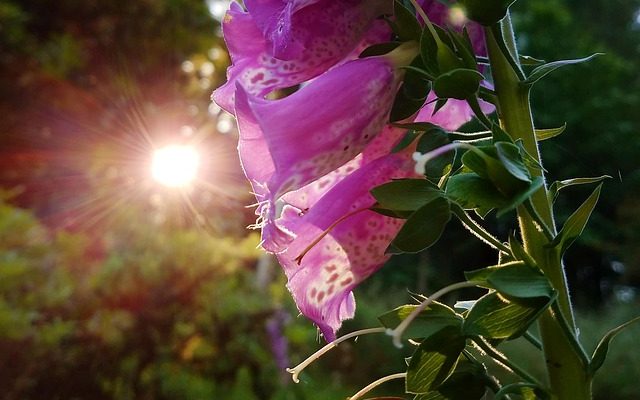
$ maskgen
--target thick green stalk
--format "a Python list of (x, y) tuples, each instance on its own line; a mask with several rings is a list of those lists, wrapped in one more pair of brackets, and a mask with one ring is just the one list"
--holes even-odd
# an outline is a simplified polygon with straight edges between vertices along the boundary
[[(591, 400), (591, 381), (587, 374), (585, 361), (567, 333), (575, 336), (574, 320), (561, 257), (557, 250), (544, 247), (550, 242), (525, 207), (521, 206), (518, 210), (518, 219), (525, 248), (550, 280), (558, 295), (559, 310), (563, 315), (554, 314), (550, 308), (539, 318), (539, 326), (546, 360), (551, 392), (559, 400)], [(489, 56), (498, 102), (498, 110), (501, 126), (516, 140), (521, 139), (527, 152), (541, 163), (529, 101), (529, 88), (521, 83), (512, 65), (519, 62), (509, 16), (507, 16), (497, 29), (486, 29)], [(547, 199), (546, 188), (542, 188), (531, 197), (532, 205), (555, 236), (556, 230), (551, 207)], [(564, 330), (558, 318), (565, 318), (572, 333)], [(534, 168), (529, 170), (533, 176), (544, 176), (541, 170)], [(508, 60), (501, 47), (508, 49), (511, 53), (512, 61)], [(504, 40), (505, 46), (499, 46), (498, 40)], [(502, 34), (504, 39), (493, 35)]]

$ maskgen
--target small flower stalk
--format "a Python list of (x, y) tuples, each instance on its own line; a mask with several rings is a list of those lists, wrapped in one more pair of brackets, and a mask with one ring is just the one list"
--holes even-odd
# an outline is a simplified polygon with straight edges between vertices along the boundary
[[(404, 379), (406, 392), (423, 398), (482, 399), (489, 390), (502, 399), (511, 396), (581, 400), (591, 399), (591, 382), (608, 347), (587, 356), (578, 339), (563, 271), (562, 255), (585, 227), (599, 195), (600, 185), (560, 230), (556, 228), (528, 96), (536, 82), (560, 67), (589, 59), (561, 61), (523, 68), (510, 27), (509, 8), (515, 1), (355, 0), (246, 0), (243, 6), (234, 2), (223, 21), (223, 30), (232, 61), (227, 82), (213, 93), (213, 101), (236, 117), (239, 129), (238, 149), (242, 166), (257, 199), (255, 228), (261, 229), (263, 250), (275, 254), (288, 280), (287, 286), (301, 313), (315, 324), (330, 344), (290, 371), (296, 383), (301, 371), (343, 340), (363, 334), (389, 332), (397, 346), (405, 339), (416, 348), (405, 371), (380, 379), (353, 396), (354, 400), (391, 379)], [(380, 316), (381, 325), (335, 339), (343, 321), (353, 317), (356, 310), (354, 288), (374, 274), (394, 254), (419, 253), (437, 242), (446, 226), (456, 220), (497, 252), (495, 265), (465, 272), (466, 281), (447, 286), (419, 304), (407, 304)], [(532, 337), (528, 329), (537, 322), (548, 365), (548, 385), (540, 382), (493, 347), (499, 342)], [(484, 219), (491, 215), (517, 215), (519, 232), (500, 238), (484, 227)], [(508, 367), (516, 382), (502, 387), (479, 360), (481, 353)], [(482, 297), (451, 306), (439, 301), (439, 296), (476, 287), (484, 290)], [(482, 129), (477, 132), (456, 132), (471, 119)]]

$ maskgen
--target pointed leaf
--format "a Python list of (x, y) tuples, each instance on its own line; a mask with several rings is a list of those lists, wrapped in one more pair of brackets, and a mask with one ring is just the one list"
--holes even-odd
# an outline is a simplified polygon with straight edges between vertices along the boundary
[(536, 68), (532, 71), (530, 75), (523, 83), (525, 84), (532, 85), (550, 73), (554, 71), (559, 68), (569, 65), (573, 65), (587, 62), (598, 56), (603, 55), (603, 53), (596, 53), (592, 55), (584, 58), (567, 60), (562, 60), (548, 63), (540, 66)]
[(567, 220), (561, 230), (552, 242), (547, 246), (551, 247), (558, 246), (561, 254), (581, 235), (598, 201), (602, 185), (601, 183), (589, 197)]
[(640, 316), (639, 316), (609, 331), (601, 340), (598, 344), (593, 354), (591, 363), (589, 366), (589, 373), (592, 377), (603, 364), (606, 358), (606, 357), (610, 343), (619, 333), (629, 326), (636, 322), (640, 322)]
[(537, 191), (542, 188), (544, 184), (544, 180), (540, 177), (536, 177), (530, 184), (513, 197), (508, 204), (498, 210), (496, 216), (499, 217), (514, 209), (528, 199)]
[(378, 43), (370, 46), (366, 48), (360, 53), (359, 58), (364, 58), (374, 56), (378, 56), (386, 54), (398, 47), (402, 42), (385, 42), (383, 43)]
[(415, 394), (426, 393), (435, 389), (451, 375), (458, 362), (459, 356), (464, 348), (466, 343), (465, 338), (460, 335), (459, 328), (451, 327), (441, 330), (437, 333), (425, 339), (416, 350), (412, 356), (407, 372), (406, 383), (406, 392)]
[[(433, 129), (426, 133), (419, 139), (416, 150), (421, 153), (424, 154), (443, 146), (451, 143), (448, 135), (443, 129)], [(433, 182), (438, 182), (448, 168), (448, 167), (452, 165), (455, 157), (455, 151), (449, 152), (431, 160), (425, 166), (424, 174), (427, 179)]]
[(564, 125), (558, 128), (542, 129), (537, 129), (535, 130), (536, 140), (538, 141), (542, 141), (547, 140), (560, 135), (561, 134), (566, 130), (567, 124), (565, 123)]
[(440, 237), (451, 216), (450, 204), (445, 198), (439, 197), (419, 209), (408, 219), (392, 242), (387, 252), (392, 254), (409, 253), (417, 253), (433, 245)]
[[(435, 301), (419, 314), (412, 322), (404, 333), (404, 338), (411, 338), (413, 339), (426, 338), (447, 327), (457, 327), (459, 332), (463, 320), (461, 316), (452, 309), (446, 305)], [(417, 305), (404, 305), (386, 313), (378, 317), (383, 326), (390, 329), (394, 329), (418, 307)]]
[(498, 157), (507, 171), (515, 178), (524, 182), (531, 182), (530, 174), (522, 159), (519, 148), (515, 144), (504, 142), (499, 142), (495, 144)]
[(439, 98), (452, 98), (462, 100), (464, 100), (476, 94), (479, 88), (480, 84), (484, 78), (482, 74), (476, 70), (459, 68), (442, 74), (434, 81), (433, 88), (434, 91)]
[(523, 263), (510, 263), (510, 265), (504, 265), (496, 270), (486, 278), (489, 285), (503, 295), (512, 298), (522, 299), (543, 297), (552, 298), (554, 294), (554, 290), (551, 285), (548, 279), (537, 269), (532, 268)]
[(463, 327), (463, 333), (470, 336), (482, 336), (489, 339), (512, 339), (521, 336), (536, 319), (542, 311), (548, 307), (552, 300), (545, 298), (517, 299), (508, 299), (495, 292), (492, 292), (480, 298), (467, 315)]
[(415, 130), (409, 129), (405, 134), (401, 140), (396, 144), (392, 150), (392, 153), (397, 153), (403, 150), (413, 143), (416, 139), (422, 135), (423, 133)]
[(509, 202), (495, 187), (490, 181), (483, 178), (474, 173), (464, 173), (450, 177), (447, 183), (446, 190), (447, 196), (465, 209), (472, 209), (483, 208), (488, 209), (501, 208), (507, 206)]
[(438, 198), (445, 194), (439, 188), (428, 181), (423, 179), (398, 179), (379, 186), (372, 189), (371, 193), (382, 208), (397, 211), (414, 211)]
[(486, 370), (481, 364), (471, 362), (465, 356), (460, 356), (457, 366), (453, 372), (436, 390), (423, 394), (417, 395), (413, 400), (477, 400), (482, 399), (486, 391), (485, 383), (486, 381)]
[(495, 395), (494, 400), (499, 400), (508, 399), (510, 395), (519, 395), (524, 400), (550, 400), (551, 396), (543, 389), (532, 383), (513, 383), (502, 387)]
[(395, 19), (392, 23), (392, 28), (394, 32), (399, 38), (401, 41), (420, 40), (420, 36), (422, 32), (422, 29), (416, 17), (415, 13), (405, 7), (400, 1), (396, 0), (394, 3), (394, 13)]
[(612, 177), (608, 175), (604, 175), (599, 177), (583, 178), (577, 178), (554, 182), (549, 188), (549, 192), (548, 194), (549, 198), (553, 203), (556, 200), (560, 190), (561, 190), (567, 187), (578, 185), (597, 183), (601, 182)]

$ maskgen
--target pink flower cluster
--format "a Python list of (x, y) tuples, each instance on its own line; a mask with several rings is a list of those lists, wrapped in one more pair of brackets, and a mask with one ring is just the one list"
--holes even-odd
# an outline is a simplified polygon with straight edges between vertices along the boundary
[[(387, 55), (358, 58), (358, 54), (369, 45), (389, 41), (392, 34), (385, 21), (377, 17), (393, 14), (393, 3), (389, 0), (245, 0), (246, 10), (235, 2), (224, 18), (223, 31), (232, 60), (227, 83), (213, 93), (214, 102), (237, 117), (240, 136), (238, 148), (243, 168), (258, 200), (256, 227), (262, 228), (262, 247), (276, 255), (288, 278), (288, 287), (300, 311), (318, 326), (327, 340), (332, 341), (343, 320), (353, 317), (356, 308), (352, 289), (382, 266), (388, 257), (385, 250), (404, 222), (369, 210), (376, 203), (369, 190), (393, 179), (415, 176), (411, 147), (396, 153), (390, 151), (404, 134), (403, 130), (388, 125), (389, 114), (404, 74), (400, 67), (410, 63), (417, 50), (407, 60), (402, 48)], [(447, 129), (455, 129), (472, 118), (472, 113), (464, 102), (452, 100), (433, 116), (433, 104), (425, 105), (414, 119), (438, 124)], [(434, 0), (421, 2), (434, 23), (446, 23), (448, 8)], [(270, 92), (300, 85), (289, 97), (270, 99)], [(482, 43), (480, 39), (475, 46), (481, 51)]]

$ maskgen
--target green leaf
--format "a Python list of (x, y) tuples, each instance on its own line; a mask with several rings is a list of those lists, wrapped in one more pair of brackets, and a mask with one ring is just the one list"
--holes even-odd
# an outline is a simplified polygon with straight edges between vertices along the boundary
[(388, 53), (398, 47), (402, 42), (386, 42), (384, 43), (378, 43), (370, 46), (366, 48), (360, 53), (359, 58), (363, 58), (383, 55)]
[(514, 144), (502, 141), (495, 144), (498, 157), (507, 171), (515, 178), (524, 182), (531, 182), (531, 177), (527, 168), (523, 162), (519, 147)]
[(512, 299), (522, 299), (543, 297), (552, 298), (554, 295), (554, 291), (548, 279), (537, 269), (532, 268), (523, 263), (510, 263), (510, 265), (504, 265), (496, 270), (487, 277), (487, 281), (491, 287), (498, 291), (499, 293)]
[(417, 395), (413, 400), (476, 400), (481, 399), (485, 395), (486, 389), (485, 385), (486, 379), (486, 371), (481, 364), (471, 362), (465, 356), (460, 356), (455, 369), (451, 375), (434, 391), (428, 392), (424, 394)]
[[(421, 153), (424, 154), (443, 146), (451, 143), (448, 135), (443, 129), (432, 129), (426, 133), (419, 139), (416, 150)], [(426, 164), (424, 174), (426, 178), (433, 182), (438, 182), (450, 165), (452, 165), (455, 157), (455, 151), (451, 151), (436, 158), (431, 160)]]
[(522, 84), (532, 85), (550, 73), (554, 71), (559, 68), (569, 65), (573, 65), (587, 62), (598, 56), (603, 55), (603, 53), (597, 53), (584, 58), (577, 59), (563, 60), (547, 63), (540, 66), (536, 68), (532, 71), (530, 75)]
[(536, 66), (541, 65), (546, 63), (546, 61), (529, 56), (524, 55), (520, 55), (519, 58), (520, 64), (524, 66)]
[(431, 83), (419, 71), (425, 69), (420, 58), (416, 56), (411, 65), (412, 69), (405, 69), (404, 81), (395, 99), (390, 115), (390, 122), (400, 121), (406, 119), (416, 113), (423, 105), (431, 87)]
[(526, 251), (523, 246), (512, 233), (509, 236), (509, 246), (514, 256), (518, 260), (523, 261), (531, 267), (536, 267), (535, 262), (531, 257)]
[(400, 1), (396, 0), (394, 3), (394, 13), (395, 19), (392, 23), (392, 28), (394, 32), (399, 38), (402, 41), (420, 40), (422, 29), (416, 17), (415, 13), (405, 7)]
[[(457, 327), (458, 331), (460, 330), (463, 320), (461, 316), (452, 309), (446, 305), (438, 302), (433, 302), (415, 318), (404, 333), (404, 338), (409, 338), (416, 339), (429, 337), (441, 330), (447, 327)], [(386, 313), (378, 317), (383, 326), (390, 329), (394, 329), (413, 311), (419, 306), (416, 305), (404, 305)]]
[(506, 266), (512, 265), (516, 265), (521, 266), (525, 264), (520, 261), (514, 261), (504, 264), (491, 266), (479, 269), (464, 272), (465, 277), (467, 281), (478, 282), (480, 286), (490, 288), (488, 281), (488, 277), (495, 272), (500, 269)]
[(462, 100), (464, 100), (476, 94), (479, 88), (481, 82), (484, 78), (482, 74), (476, 70), (460, 68), (457, 68), (442, 74), (434, 81), (433, 88), (436, 95), (440, 98), (452, 98)]
[(514, 209), (528, 199), (537, 191), (542, 187), (544, 183), (544, 179), (541, 177), (535, 177), (533, 181), (518, 193), (511, 198), (507, 205), (500, 208), (495, 216), (499, 217)]
[(447, 183), (445, 195), (465, 209), (474, 209), (481, 208), (486, 209), (501, 208), (509, 204), (508, 199), (501, 194), (489, 180), (482, 178), (474, 173), (465, 173), (451, 176)]
[(396, 144), (392, 150), (392, 153), (397, 153), (403, 150), (413, 143), (416, 139), (422, 135), (422, 132), (410, 129), (406, 133), (401, 140)]
[(450, 204), (444, 197), (439, 197), (418, 209), (405, 223), (386, 251), (391, 254), (410, 253), (417, 253), (433, 245), (440, 237), (451, 216)]
[(567, 220), (561, 230), (552, 242), (547, 246), (552, 247), (559, 247), (561, 254), (581, 235), (598, 201), (602, 185), (601, 183), (588, 198)]
[(559, 193), (559, 191), (567, 187), (578, 185), (597, 183), (601, 182), (612, 177), (608, 175), (604, 175), (599, 177), (583, 178), (577, 178), (554, 182), (549, 188), (548, 196), (551, 202), (555, 202)]
[(462, 4), (466, 11), (467, 16), (470, 20), (475, 21), (485, 26), (491, 26), (504, 18), (508, 9), (516, 0), (460, 0), (461, 5)]
[(479, 299), (467, 315), (463, 327), (463, 333), (469, 336), (482, 336), (489, 339), (512, 339), (521, 336), (536, 319), (543, 310), (547, 308), (553, 299), (543, 298), (519, 299), (508, 299), (495, 292), (491, 292)]
[(511, 136), (498, 125), (499, 124), (494, 123), (491, 128), (491, 132), (493, 137), (493, 142), (495, 143), (502, 142), (513, 143), (513, 140)]
[(371, 193), (381, 207), (389, 210), (414, 211), (438, 198), (445, 194), (439, 188), (428, 181), (423, 179), (398, 179), (379, 186), (372, 189)]
[(440, 68), (438, 64), (438, 41), (434, 37), (429, 29), (425, 28), (422, 33), (420, 39), (420, 55), (424, 66), (432, 75), (436, 76), (440, 74)]
[(535, 130), (536, 140), (538, 141), (542, 141), (547, 140), (560, 135), (561, 134), (566, 130), (567, 125), (566, 123), (562, 126), (557, 128), (543, 129), (537, 129)]
[(449, 327), (441, 330), (437, 333), (425, 339), (416, 350), (413, 354), (407, 370), (406, 385), (406, 392), (417, 394), (426, 393), (435, 389), (451, 375), (457, 364), (460, 355), (466, 344), (466, 340), (460, 333), (459, 329), (454, 327)]
[[(466, 36), (448, 28), (447, 32), (449, 36), (452, 40), (455, 45), (457, 54), (462, 60), (465, 67), (469, 69), (477, 70), (477, 64), (472, 45), (469, 39), (468, 35)], [(467, 31), (465, 26), (464, 33), (468, 32)]]
[(495, 395), (494, 400), (498, 400), (507, 399), (509, 395), (519, 395), (522, 399), (527, 400), (550, 400), (551, 396), (543, 389), (534, 384), (530, 383), (514, 383), (507, 385), (503, 386)]
[(619, 333), (629, 326), (636, 322), (640, 322), (640, 316), (639, 316), (609, 331), (605, 335), (600, 341), (597, 346), (592, 356), (592, 360), (589, 366), (589, 373), (592, 377), (597, 371), (604, 363), (607, 355), (610, 343)]

